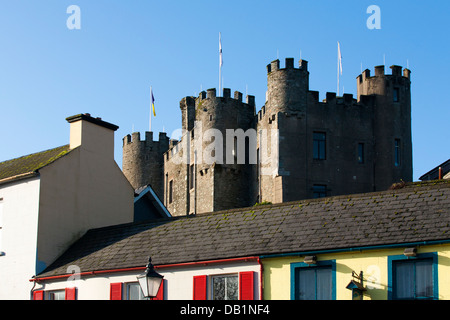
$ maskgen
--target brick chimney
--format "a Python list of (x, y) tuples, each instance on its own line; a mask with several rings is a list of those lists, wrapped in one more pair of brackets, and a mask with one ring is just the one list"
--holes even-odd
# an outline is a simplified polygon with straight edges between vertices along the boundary
[(81, 147), (87, 151), (99, 154), (104, 156), (114, 158), (114, 133), (118, 128), (118, 126), (104, 121), (99, 118), (95, 118), (87, 113), (85, 114), (80, 114), (65, 118), (70, 124), (70, 149)]

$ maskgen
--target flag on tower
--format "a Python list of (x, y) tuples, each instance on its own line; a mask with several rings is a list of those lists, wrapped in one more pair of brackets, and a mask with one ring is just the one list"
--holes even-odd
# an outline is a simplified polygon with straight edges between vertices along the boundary
[(154, 104), (155, 101), (154, 96), (152, 90), (152, 86), (151, 88), (151, 93), (150, 91), (151, 99), (151, 103), (153, 114), (156, 118), (156, 116)]
[(219, 48), (220, 62), (220, 66), (224, 65), (223, 64), (222, 48), (221, 39), (221, 34), (219, 31)]
[(340, 44), (338, 41), (338, 52), (339, 68), (340, 73), (342, 76), (342, 57), (340, 48)]

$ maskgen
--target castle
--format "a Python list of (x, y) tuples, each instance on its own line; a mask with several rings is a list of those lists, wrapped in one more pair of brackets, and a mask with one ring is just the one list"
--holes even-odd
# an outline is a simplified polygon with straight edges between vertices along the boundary
[(278, 59), (267, 65), (267, 88), (265, 105), (256, 113), (254, 96), (247, 95), (244, 103), (242, 93), (236, 91), (232, 98), (230, 89), (225, 88), (220, 98), (214, 88), (200, 93), (198, 97), (185, 97), (180, 102), (182, 117), (182, 132), (180, 140), (172, 140), (164, 133), (160, 133), (158, 141), (153, 141), (153, 132), (146, 132), (144, 141), (137, 132), (123, 138), (123, 172), (135, 189), (150, 184), (173, 216), (194, 214), (249, 206), (263, 202), (278, 203), (309, 198), (368, 192), (388, 189), (393, 183), (412, 180), (412, 156), (410, 70), (397, 66), (392, 66), (392, 75), (385, 74), (385, 66), (377, 66), (373, 77), (368, 69), (357, 77), (357, 99), (351, 94), (326, 93), (326, 99), (319, 101), (319, 93), (309, 89), (308, 61), (300, 60), (298, 68), (294, 66), (294, 58), (286, 58), (283, 69)]

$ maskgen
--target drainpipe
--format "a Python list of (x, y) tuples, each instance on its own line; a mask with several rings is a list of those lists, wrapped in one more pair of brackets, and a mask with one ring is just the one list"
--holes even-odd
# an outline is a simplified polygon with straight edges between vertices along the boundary
[(259, 296), (260, 300), (264, 300), (263, 295), (263, 265), (259, 257), (258, 256), (257, 261), (260, 266), (260, 276), (259, 285), (260, 291)]

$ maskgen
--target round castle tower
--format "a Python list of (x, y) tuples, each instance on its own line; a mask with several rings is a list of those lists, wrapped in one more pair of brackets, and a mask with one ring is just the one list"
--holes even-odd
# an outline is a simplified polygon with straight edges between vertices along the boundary
[(309, 81), (308, 62), (304, 60), (299, 60), (299, 68), (294, 68), (294, 58), (285, 58), (285, 68), (280, 68), (280, 62), (278, 59), (271, 62), (271, 64), (267, 65), (267, 94), (266, 99), (265, 112), (271, 114), (275, 114), (278, 112), (300, 111), (302, 112), (306, 111), (306, 107), (307, 102), (306, 98), (309, 87)]
[(163, 195), (163, 167), (164, 163), (163, 156), (164, 152), (169, 148), (169, 139), (166, 135), (166, 133), (159, 133), (159, 141), (153, 141), (153, 132), (145, 132), (145, 139), (141, 141), (139, 132), (136, 132), (123, 138), (123, 159), (122, 170), (134, 189), (137, 189), (146, 185), (150, 185), (159, 197), (162, 199)]

